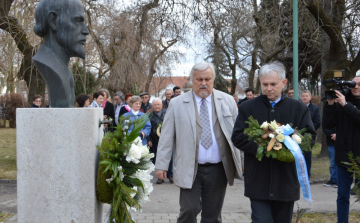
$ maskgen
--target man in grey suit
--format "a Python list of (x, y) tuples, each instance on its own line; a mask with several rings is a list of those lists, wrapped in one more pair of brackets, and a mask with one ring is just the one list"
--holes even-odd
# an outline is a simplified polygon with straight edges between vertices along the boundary
[(233, 146), (231, 139), (233, 126), (237, 116), (237, 107), (232, 96), (213, 89), (213, 85), (216, 73), (213, 64), (202, 62), (194, 65), (191, 71), (190, 76), (193, 86), (192, 90), (171, 100), (162, 127), (162, 135), (159, 142), (156, 163), (156, 176), (160, 179), (165, 179), (172, 153), (173, 153), (173, 175), (174, 183), (180, 187), (180, 213), (177, 223), (197, 223), (196, 217), (201, 212), (201, 223), (211, 223), (222, 222), (221, 213), (227, 184), (234, 185), (234, 178), (240, 176), (241, 170), (240, 151)]

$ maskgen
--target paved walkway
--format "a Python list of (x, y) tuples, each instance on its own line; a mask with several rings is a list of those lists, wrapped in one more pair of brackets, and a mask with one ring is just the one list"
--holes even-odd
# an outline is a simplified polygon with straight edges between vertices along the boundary
[[(150, 196), (150, 202), (143, 204), (143, 213), (133, 215), (136, 223), (149, 223), (176, 222), (180, 210), (179, 203), (179, 188), (167, 181), (163, 184), (159, 185), (154, 184), (154, 190)], [(234, 223), (241, 222), (250, 222), (250, 216), (251, 212), (249, 199), (243, 196), (244, 192), (244, 185), (242, 181), (236, 180), (234, 186), (229, 187), (228, 185), (222, 212), (223, 222), (226, 223), (230, 222)], [(311, 190), (313, 198), (313, 203), (310, 205), (305, 202), (303, 198), (296, 202), (294, 209), (295, 212), (301, 209), (307, 209), (308, 212), (336, 212), (336, 205), (337, 189), (332, 187), (325, 187), (321, 184), (311, 184)], [(0, 183), (0, 209), (4, 212), (16, 214), (5, 223), (18, 223), (17, 220), (16, 210), (17, 206), (16, 197), (16, 184), (11, 185), (5, 185)], [(350, 206), (350, 210), (360, 212), (360, 204), (355, 202), (355, 197), (351, 195)], [(109, 207), (110, 206), (105, 203), (103, 208), (104, 212), (103, 216), (105, 217)], [(151, 181), (155, 183), (156, 179)]]

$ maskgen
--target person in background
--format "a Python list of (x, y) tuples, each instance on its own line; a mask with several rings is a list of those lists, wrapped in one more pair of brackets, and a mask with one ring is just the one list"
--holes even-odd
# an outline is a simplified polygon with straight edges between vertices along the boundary
[(41, 108), (42, 98), (42, 96), (37, 94), (35, 94), (32, 98), (33, 103), (31, 107), (30, 105), (30, 108)]
[(289, 88), (288, 91), (288, 97), (293, 98), (294, 98), (294, 89), (293, 88)]
[[(321, 125), (321, 121), (320, 108), (316, 105), (311, 102), (311, 92), (308, 90), (303, 90), (301, 93), (301, 101), (308, 107), (311, 117), (312, 122), (315, 130), (317, 132)], [(311, 171), (312, 151), (309, 151), (305, 153), (304, 152), (304, 156), (306, 163), (308, 174), (309, 179), (310, 181)], [(311, 146), (311, 150), (315, 144), (316, 137), (316, 133), (312, 138)]]
[(337, 183), (338, 187), (337, 194), (337, 222), (349, 222), (349, 211), (351, 187), (354, 178), (353, 173), (348, 171), (349, 166), (343, 163), (346, 162), (350, 163), (349, 156), (349, 152), (352, 152), (353, 156), (355, 159), (360, 156), (360, 87), (360, 76), (356, 76), (352, 81), (356, 82), (356, 85), (348, 92), (344, 95), (339, 91), (335, 89), (336, 99), (328, 99), (323, 108), (323, 124), (324, 128), (331, 128), (336, 127), (335, 156), (335, 162), (337, 166)]
[(250, 88), (246, 88), (245, 91), (246, 97), (243, 99), (238, 101), (237, 106), (238, 104), (238, 107), (244, 102), (248, 100), (253, 99), (255, 95), (255, 91), (254, 89), (249, 87)]
[(330, 170), (330, 180), (326, 183), (323, 185), (328, 187), (332, 186), (336, 188), (338, 187), (337, 184), (337, 166), (335, 162), (335, 151), (336, 131), (336, 127), (329, 129), (323, 127), (323, 132), (324, 132), (326, 136), (326, 140), (328, 149), (328, 153), (330, 161), (329, 172)]
[(102, 108), (102, 104), (104, 100), (104, 94), (101, 92), (95, 92), (93, 95), (93, 102), (87, 107), (92, 108)]
[(169, 89), (168, 88), (165, 92), (165, 98), (162, 102), (164, 110), (165, 109), (167, 109), (169, 105), (171, 97), (173, 94), (173, 92)]
[[(130, 116), (130, 121), (132, 121), (139, 118), (144, 115), (144, 113), (140, 111), (141, 103), (141, 98), (138, 96), (132, 96), (129, 102), (131, 109), (129, 112), (124, 114), (124, 117), (126, 117)], [(151, 130), (151, 125), (150, 121), (147, 121), (144, 127), (139, 132), (140, 135), (139, 135), (142, 140), (142, 145), (147, 145), (147, 138), (150, 134)], [(131, 132), (133, 128), (131, 125), (128, 131), (129, 132)]]
[(173, 88), (173, 91), (174, 95), (178, 95), (176, 96), (181, 95), (181, 91), (180, 87), (176, 86)]
[[(160, 138), (157, 133), (157, 130), (159, 126), (159, 124), (163, 122), (166, 111), (163, 107), (161, 99), (157, 98), (153, 100), (152, 105), (153, 110), (151, 116), (150, 123), (151, 121), (151, 132), (148, 138), (148, 144), (150, 148), (150, 151), (155, 154), (155, 156), (153, 160), (154, 165), (156, 161), (158, 143)], [(172, 162), (172, 159), (169, 164), (169, 168), (167, 174), (170, 183), (173, 183)], [(158, 179), (156, 183), (158, 184), (162, 184), (165, 180)]]
[(235, 101), (235, 103), (238, 103), (239, 99), (238, 100), (238, 95), (236, 94), (234, 94), (233, 97)]
[(110, 100), (109, 95), (109, 93), (107, 89), (100, 89), (99, 92), (102, 92), (104, 96), (104, 101), (102, 102), (102, 106), (104, 110), (104, 118), (111, 118), (113, 121), (115, 118), (115, 116), (114, 107)]
[(113, 97), (115, 103), (114, 104), (114, 109), (115, 117), (113, 125), (116, 126), (118, 125), (118, 123), (120, 115), (120, 111), (123, 104), (123, 96), (122, 92), (116, 92)]
[(85, 107), (85, 108), (89, 106), (90, 104), (90, 97), (88, 95), (81, 93), (83, 94), (81, 94), (77, 97), (76, 101), (78, 105), (78, 107)]
[(142, 101), (140, 111), (144, 113), (147, 113), (151, 108), (151, 103), (149, 102), (150, 98), (149, 94), (147, 93), (149, 92), (144, 92), (140, 94), (140, 97)]
[(119, 117), (120, 117), (124, 114), (130, 111), (131, 109), (129, 105), (130, 101), (130, 100), (133, 95), (132, 93), (127, 93), (125, 96), (125, 104), (121, 107)]

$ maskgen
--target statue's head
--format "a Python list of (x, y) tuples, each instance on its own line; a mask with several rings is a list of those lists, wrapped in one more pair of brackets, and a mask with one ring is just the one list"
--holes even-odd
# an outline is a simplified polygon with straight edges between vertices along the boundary
[(61, 47), (65, 50), (69, 57), (79, 57), (85, 60), (85, 53), (84, 44), (86, 41), (86, 35), (90, 34), (85, 24), (85, 17), (83, 5), (80, 0), (40, 0), (35, 13), (36, 24), (33, 31), (39, 36), (44, 38), (44, 40), (48, 39), (51, 41), (57, 41)]

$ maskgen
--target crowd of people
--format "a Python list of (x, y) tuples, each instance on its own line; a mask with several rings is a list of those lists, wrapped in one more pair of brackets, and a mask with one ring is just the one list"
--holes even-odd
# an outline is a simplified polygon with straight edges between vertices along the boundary
[[(93, 94), (93, 100), (90, 104), (90, 96), (81, 93), (76, 100), (79, 107), (104, 108), (104, 118), (111, 118), (113, 122), (107, 131), (118, 125), (119, 117), (124, 116), (136, 119), (151, 111), (150, 119), (139, 133), (143, 144), (148, 146), (155, 155), (153, 162), (156, 167), (157, 184), (163, 183), (166, 179), (180, 187), (180, 214), (177, 222), (197, 222), (196, 217), (201, 211), (202, 222), (221, 222), (221, 212), (227, 185), (233, 186), (235, 178), (245, 177), (245, 196), (250, 198), (252, 212), (251, 217), (253, 222), (291, 222), (294, 204), (300, 197), (300, 190), (295, 163), (288, 163), (265, 157), (260, 162), (256, 157), (258, 146), (244, 132), (249, 116), (253, 116), (260, 123), (275, 120), (279, 123), (291, 123), (293, 128), (304, 129), (312, 135), (311, 149), (314, 145), (317, 131), (321, 126), (325, 134), (330, 160), (330, 180), (323, 185), (338, 188), (337, 209), (338, 222), (348, 222), (350, 194), (356, 193), (351, 188), (354, 176), (347, 170), (345, 162), (349, 162), (348, 152), (352, 152), (356, 156), (360, 156), (359, 144), (360, 122), (360, 76), (355, 77), (356, 86), (345, 95), (336, 90), (337, 99), (327, 99), (323, 109), (323, 117), (321, 117), (320, 108), (311, 101), (312, 97), (310, 90), (301, 90), (299, 100), (294, 100), (294, 90), (290, 88), (284, 94), (284, 89), (287, 83), (284, 66), (278, 62), (269, 63), (261, 67), (259, 74), (261, 86), (261, 95), (255, 95), (255, 90), (251, 88), (245, 89), (246, 97), (240, 100), (237, 95), (230, 96), (213, 88), (213, 82), (216, 75), (214, 66), (210, 63), (202, 62), (194, 65), (191, 71), (192, 90), (182, 95), (179, 87), (165, 90), (165, 99), (155, 98), (151, 104), (149, 92), (142, 92), (139, 96), (129, 93), (115, 92), (111, 101), (109, 92), (105, 89), (101, 89)], [(311, 151), (304, 153), (308, 178), (311, 179)], [(41, 95), (34, 95), (32, 108), (40, 108), (42, 101)], [(164, 133), (159, 135), (159, 125)]]

